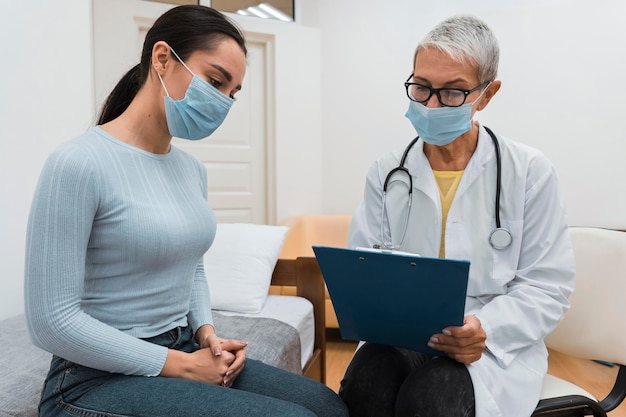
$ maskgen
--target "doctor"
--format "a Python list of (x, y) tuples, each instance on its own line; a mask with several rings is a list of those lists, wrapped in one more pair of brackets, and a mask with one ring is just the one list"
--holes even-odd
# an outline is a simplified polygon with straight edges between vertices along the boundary
[(420, 137), (403, 152), (392, 152), (378, 159), (368, 171), (363, 202), (354, 214), (350, 230), (349, 245), (398, 249), (426, 256), (466, 259), (471, 261), (464, 326), (445, 328), (430, 338), (429, 346), (448, 355), (439, 357), (372, 343), (362, 344), (353, 357), (341, 384), (340, 395), (349, 407), (351, 416), (423, 416), (529, 417), (538, 402), (543, 378), (547, 370), (547, 351), (543, 338), (553, 330), (569, 306), (568, 297), (574, 287), (574, 258), (568, 232), (563, 199), (553, 166), (541, 152), (498, 135), (472, 120), (474, 113), (485, 108), (500, 88), (501, 82), (496, 79), (499, 54), (498, 42), (485, 23), (471, 16), (457, 16), (444, 21), (427, 34), (415, 50), (413, 70), (405, 85), (410, 102), (406, 115)]

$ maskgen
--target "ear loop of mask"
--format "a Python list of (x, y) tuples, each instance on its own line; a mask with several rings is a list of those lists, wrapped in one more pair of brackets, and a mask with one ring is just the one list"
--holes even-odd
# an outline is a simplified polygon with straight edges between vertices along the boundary
[[(195, 75), (187, 66), (184, 62), (173, 49), (168, 45), (169, 46), (171, 51), (182, 65), (193, 75), (191, 76), (195, 76)], [(165, 91), (167, 96), (170, 97), (169, 93), (159, 73), (157, 71), (157, 75), (163, 88)]]

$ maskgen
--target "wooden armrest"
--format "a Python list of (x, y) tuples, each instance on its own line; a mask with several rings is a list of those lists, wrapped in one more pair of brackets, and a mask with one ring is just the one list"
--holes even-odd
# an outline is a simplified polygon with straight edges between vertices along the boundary
[[(315, 375), (314, 379), (318, 379), (325, 384), (326, 376), (326, 344), (325, 321), (325, 287), (322, 275), (316, 260), (314, 257), (299, 257), (295, 259), (278, 259), (277, 263), (273, 272), (271, 285), (294, 286), (297, 288), (297, 295), (306, 298), (312, 303), (314, 312), (315, 332), (314, 351), (319, 352), (319, 363), (313, 364), (316, 369), (312, 371)], [(314, 352), (314, 360), (317, 353)]]

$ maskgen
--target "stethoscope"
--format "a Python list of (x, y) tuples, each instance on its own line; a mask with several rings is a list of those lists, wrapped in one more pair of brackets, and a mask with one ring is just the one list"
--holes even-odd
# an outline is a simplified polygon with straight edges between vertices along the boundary
[[(399, 249), (403, 243), (407, 232), (412, 203), (413, 184), (411, 175), (407, 168), (404, 166), (409, 153), (419, 138), (419, 136), (410, 142), (404, 151), (398, 166), (389, 171), (383, 184), (382, 208), (381, 217), (381, 245), (374, 245), (374, 248), (392, 250)], [(399, 245), (388, 244), (384, 242), (384, 225), (386, 201), (387, 189), (392, 182), (391, 179), (395, 174), (400, 172), (406, 174), (409, 180), (408, 199), (408, 208), (401, 240)], [(495, 249), (502, 250), (508, 247), (512, 241), (512, 236), (509, 230), (501, 226), (500, 215), (501, 174), (501, 157), (499, 144), (495, 134), (487, 127), (483, 126), (492, 139), (495, 148), (497, 173), (496, 178), (496, 190), (495, 205), (496, 227), (491, 233), (489, 239), (490, 245)]]

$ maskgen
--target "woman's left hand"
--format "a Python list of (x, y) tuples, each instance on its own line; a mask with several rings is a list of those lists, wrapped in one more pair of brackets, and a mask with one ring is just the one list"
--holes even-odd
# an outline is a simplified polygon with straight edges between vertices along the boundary
[(482, 327), (480, 320), (474, 316), (465, 316), (463, 326), (451, 326), (444, 329), (441, 334), (434, 334), (429, 341), (428, 346), (434, 349), (444, 352), (451, 358), (463, 364), (469, 364), (480, 359), (486, 346), (486, 333)]

